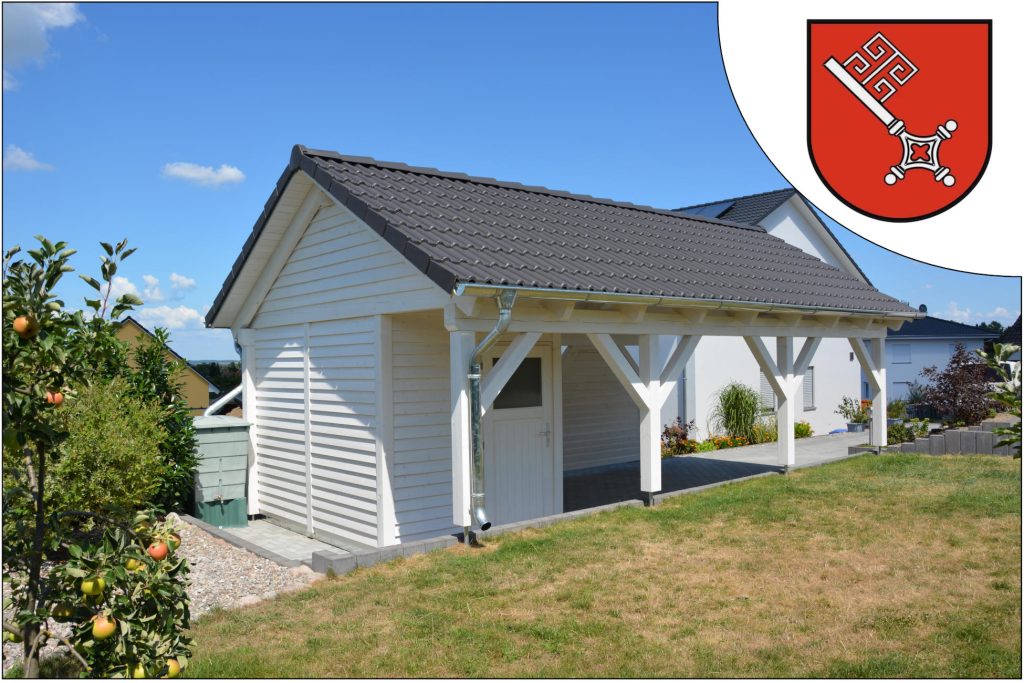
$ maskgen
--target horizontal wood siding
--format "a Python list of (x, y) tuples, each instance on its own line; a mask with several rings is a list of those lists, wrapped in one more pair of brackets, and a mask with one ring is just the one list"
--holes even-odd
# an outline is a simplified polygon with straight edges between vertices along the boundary
[(563, 469), (568, 470), (639, 460), (640, 412), (598, 353), (588, 342), (570, 347), (563, 359), (562, 374), (563, 409)]
[(253, 334), (255, 362), (254, 382), (255, 398), (257, 488), (261, 512), (278, 518), (294, 527), (306, 528), (307, 519), (304, 382), (304, 329), (299, 327), (258, 330)]
[(392, 323), (394, 438), (392, 475), (396, 521), (396, 537), (401, 543), (461, 531), (452, 527), (452, 479), (450, 423), (449, 340), (440, 312), (432, 313), (395, 315)]
[[(440, 306), (446, 297), (440, 288), (419, 271), (379, 235), (344, 207), (333, 204), (319, 209), (264, 299), (253, 322), (253, 328), (330, 320), (398, 310), (410, 310)], [(430, 306), (421, 304), (439, 298)]]
[(309, 324), (310, 455), (313, 526), (315, 535), (377, 546), (376, 413), (375, 369), (377, 358), (374, 320), (366, 317), (345, 320)]

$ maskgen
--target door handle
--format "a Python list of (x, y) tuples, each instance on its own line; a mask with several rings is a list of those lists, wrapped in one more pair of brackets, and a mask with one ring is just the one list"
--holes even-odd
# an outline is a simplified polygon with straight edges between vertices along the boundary
[(545, 436), (547, 446), (551, 446), (551, 431), (550, 424), (546, 423), (545, 426), (545, 430), (541, 432), (538, 432), (538, 435), (542, 435)]

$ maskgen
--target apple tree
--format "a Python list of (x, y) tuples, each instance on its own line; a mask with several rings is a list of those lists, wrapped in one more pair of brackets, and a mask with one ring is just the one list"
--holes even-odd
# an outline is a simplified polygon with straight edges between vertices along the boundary
[[(99, 295), (85, 301), (92, 314), (68, 310), (55, 291), (64, 275), (73, 270), (68, 261), (75, 251), (66, 244), (37, 237), (40, 245), (22, 255), (18, 246), (5, 253), (3, 263), (3, 440), (4, 462), (3, 518), (4, 640), (23, 642), (25, 676), (38, 677), (40, 650), (47, 643), (58, 642), (89, 676), (176, 675), (187, 662), (191, 643), (184, 634), (188, 627), (187, 562), (174, 554), (180, 541), (166, 522), (159, 522), (153, 512), (71, 511), (53, 513), (46, 508), (47, 467), (59, 458), (66, 434), (55, 414), (64, 401), (73, 401), (77, 389), (120, 373), (125, 364), (125, 349), (115, 337), (112, 321), (142, 302), (129, 293), (112, 300), (112, 283), (119, 264), (133, 252), (124, 240), (116, 245), (102, 243), (101, 280), (81, 276)], [(52, 625), (56, 622), (69, 622), (70, 635)]]

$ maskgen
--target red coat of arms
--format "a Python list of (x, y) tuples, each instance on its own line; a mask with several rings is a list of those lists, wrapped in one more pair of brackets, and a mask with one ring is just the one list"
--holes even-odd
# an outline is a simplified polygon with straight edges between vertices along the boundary
[(819, 21), (808, 21), (808, 147), (815, 169), (829, 190), (850, 207), (870, 217), (892, 221), (912, 221), (933, 216), (951, 207), (970, 192), (985, 171), (991, 148), (991, 21)]

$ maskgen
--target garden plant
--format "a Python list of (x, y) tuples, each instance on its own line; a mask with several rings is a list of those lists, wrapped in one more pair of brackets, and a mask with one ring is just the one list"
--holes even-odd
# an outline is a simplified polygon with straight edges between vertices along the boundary
[[(115, 246), (102, 242), (101, 280), (82, 276), (98, 293), (98, 299), (85, 299), (91, 315), (68, 310), (55, 291), (63, 276), (73, 270), (68, 261), (75, 252), (65, 244), (38, 237), (40, 245), (21, 258), (18, 246), (5, 253), (3, 265), (3, 356), (4, 464), (3, 517), (4, 639), (23, 642), (23, 675), (39, 677), (41, 648), (56, 641), (84, 675), (136, 677), (176, 676), (187, 663), (190, 651), (186, 561), (177, 557), (178, 540), (171, 527), (152, 512), (126, 513), (111, 505), (101, 510), (50, 510), (51, 471), (59, 471), (69, 435), (67, 417), (61, 406), (89, 396), (96, 386), (112, 380), (123, 368), (124, 349), (115, 337), (113, 320), (142, 302), (129, 293), (111, 301), (111, 285), (119, 264), (133, 252), (124, 241)], [(68, 622), (71, 634), (53, 626), (53, 622)]]

